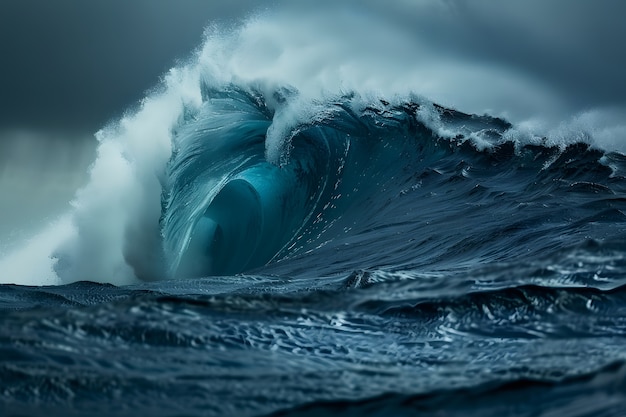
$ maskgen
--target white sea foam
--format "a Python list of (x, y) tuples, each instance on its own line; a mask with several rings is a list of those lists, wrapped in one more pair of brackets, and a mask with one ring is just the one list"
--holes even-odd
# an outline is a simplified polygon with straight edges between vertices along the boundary
[(0, 283), (9, 283), (23, 285), (57, 285), (63, 283), (57, 274), (53, 271), (55, 260), (51, 255), (61, 239), (76, 239), (76, 230), (72, 225), (70, 215), (66, 215), (45, 227), (41, 232), (23, 242), (18, 246), (0, 255), (0, 269), (2, 273), (0, 277)]

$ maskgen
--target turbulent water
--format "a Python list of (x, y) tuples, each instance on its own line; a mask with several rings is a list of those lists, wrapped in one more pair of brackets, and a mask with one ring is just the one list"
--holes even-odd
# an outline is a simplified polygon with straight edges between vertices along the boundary
[(386, 96), (349, 90), (309, 96), (292, 85), (218, 78), (199, 63), (171, 72), (164, 89), (142, 103), (141, 109), (99, 133), (100, 145), (89, 184), (78, 193), (71, 217), (54, 226), (62, 241), (52, 245), (54, 286), (0, 285), (0, 414), (5, 415), (307, 416), (320, 415), (621, 416), (626, 409), (626, 155), (597, 147), (583, 134), (558, 140), (530, 134), (499, 118), (466, 114), (412, 94)]

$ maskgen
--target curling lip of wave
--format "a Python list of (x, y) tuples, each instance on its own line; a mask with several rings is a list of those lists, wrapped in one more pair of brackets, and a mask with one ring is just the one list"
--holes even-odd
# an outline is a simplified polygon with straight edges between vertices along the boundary
[[(406, 192), (401, 184), (419, 187), (423, 180), (416, 181), (416, 176), (426, 174), (445, 162), (457, 164), (449, 179), (472, 178), (471, 170), (490, 172), (495, 178), (477, 180), (476, 189), (466, 190), (470, 198), (499, 176), (519, 174), (520, 182), (516, 187), (529, 186), (543, 176), (548, 167), (558, 176), (558, 167), (572, 163), (565, 156), (578, 152), (595, 167), (597, 177), (579, 178), (572, 174), (570, 189), (611, 189), (601, 184), (612, 171), (610, 160), (620, 156), (606, 156), (582, 143), (566, 146), (550, 145), (546, 138), (534, 138), (530, 141), (513, 141), (510, 123), (497, 118), (464, 114), (414, 97), (389, 102), (381, 99), (364, 98), (355, 93), (314, 101), (303, 107), (295, 89), (279, 89), (269, 96), (253, 88), (230, 85), (220, 89), (204, 89), (204, 105), (192, 112), (175, 136), (175, 151), (169, 166), (161, 221), (166, 256), (172, 275), (181, 277), (229, 274), (252, 270), (270, 262), (277, 263), (318, 250), (333, 241), (358, 241), (368, 229), (360, 224), (379, 217), (368, 206), (384, 208), (384, 201)], [(392, 220), (382, 218), (379, 228), (384, 231)], [(375, 267), (389, 262), (381, 255)], [(485, 157), (495, 159), (491, 164), (483, 167)], [(278, 142), (272, 131), (281, 131)], [(534, 194), (520, 198), (538, 198)]]
[[(265, 96), (257, 90), (246, 90), (232, 85), (220, 90), (206, 88), (203, 106), (186, 121), (174, 137), (174, 155), (169, 167), (162, 222), (166, 257), (170, 256), (170, 273), (180, 277), (239, 273), (300, 251), (304, 242), (318, 240), (326, 226), (351, 213), (344, 213), (374, 197), (379, 191), (371, 184), (400, 174), (391, 165), (408, 167), (418, 159), (432, 157), (418, 152), (420, 142), (435, 140), (436, 134), (421, 121), (436, 118), (445, 119), (445, 128), (460, 133), (497, 141), (510, 125), (500, 119), (472, 116), (423, 102), (403, 101), (393, 104), (383, 100), (367, 102), (355, 93), (308, 105), (306, 114), (298, 114), (298, 94), (291, 88), (277, 90), (270, 96), (279, 107), (270, 107)], [(280, 126), (281, 116), (289, 120), (290, 125)], [(274, 129), (280, 131), (279, 139), (271, 138)], [(398, 157), (405, 162), (397, 165)]]

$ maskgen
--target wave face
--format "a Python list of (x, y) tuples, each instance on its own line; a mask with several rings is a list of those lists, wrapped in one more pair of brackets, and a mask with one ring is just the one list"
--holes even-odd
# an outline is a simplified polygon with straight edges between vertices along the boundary
[[(340, 96), (327, 101), (302, 104), (294, 90), (284, 89), (272, 92), (273, 106), (268, 105), (267, 97), (259, 92), (231, 86), (221, 91), (207, 91), (203, 105), (175, 136), (174, 155), (169, 165), (162, 225), (169, 265), (174, 276), (195, 276), (233, 274), (286, 260), (321, 248), (330, 242), (349, 241), (365, 234), (368, 229), (385, 229), (399, 220), (393, 215), (380, 216), (382, 207), (418, 185), (415, 175), (422, 169), (428, 169), (454, 145), (437, 144), (436, 134), (419, 120), (444, 110), (425, 103), (407, 102), (392, 104), (383, 100), (368, 102), (354, 94)], [(451, 115), (450, 126), (462, 122), (469, 133), (498, 137), (508, 126), (505, 122), (487, 117), (474, 117), (446, 110)], [(376, 263), (385, 262), (385, 256), (380, 256)], [(373, 222), (363, 225), (363, 218)]]
[[(32, 253), (43, 253), (47, 263), (36, 264), (34, 284), (53, 282), (56, 286), (0, 285), (0, 415), (310, 416), (334, 413), (345, 415), (616, 416), (626, 415), (626, 155), (601, 146), (591, 134), (573, 129), (541, 136), (497, 117), (464, 113), (412, 93), (334, 87), (311, 90), (310, 73), (296, 65), (297, 78), (283, 72), (263, 78), (265, 66), (242, 66), (242, 57), (257, 57), (254, 40), (278, 28), (259, 19), (232, 36), (208, 37), (196, 57), (165, 75), (161, 88), (150, 94), (136, 110), (97, 134), (100, 142), (89, 183), (77, 194), (72, 212), (15, 256), (0, 260), (4, 276), (36, 263)], [(280, 52), (260, 48), (269, 62), (282, 62)]]
[(450, 271), (537, 258), (558, 250), (565, 250), (596, 242), (620, 242), (624, 237), (623, 156), (590, 149), (585, 143), (575, 143), (562, 147), (516, 142), (506, 137), (512, 125), (498, 118), (469, 115), (418, 100), (366, 100), (355, 93), (303, 104), (293, 89), (277, 89), (268, 97), (257, 90), (230, 86), (220, 90), (206, 90), (202, 104), (175, 134), (174, 153), (168, 167), (161, 222), (168, 265), (173, 276), (186, 277), (234, 274), (252, 270), (291, 275), (301, 273), (303, 264), (316, 275), (326, 276), (358, 269), (383, 268), (390, 271)]

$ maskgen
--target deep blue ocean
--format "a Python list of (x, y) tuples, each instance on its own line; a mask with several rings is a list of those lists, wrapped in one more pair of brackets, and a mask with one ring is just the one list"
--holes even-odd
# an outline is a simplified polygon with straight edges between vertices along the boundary
[[(584, 134), (555, 141), (541, 135), (529, 136), (502, 118), (463, 113), (410, 93), (389, 96), (346, 90), (310, 97), (292, 86), (216, 79), (188, 67), (168, 74), (164, 87), (115, 124), (98, 133), (100, 145), (88, 185), (78, 193), (64, 237), (50, 255), (56, 285), (0, 285), (0, 416), (431, 416), (626, 416), (626, 155), (594, 145)], [(186, 87), (192, 77), (195, 88)]]

